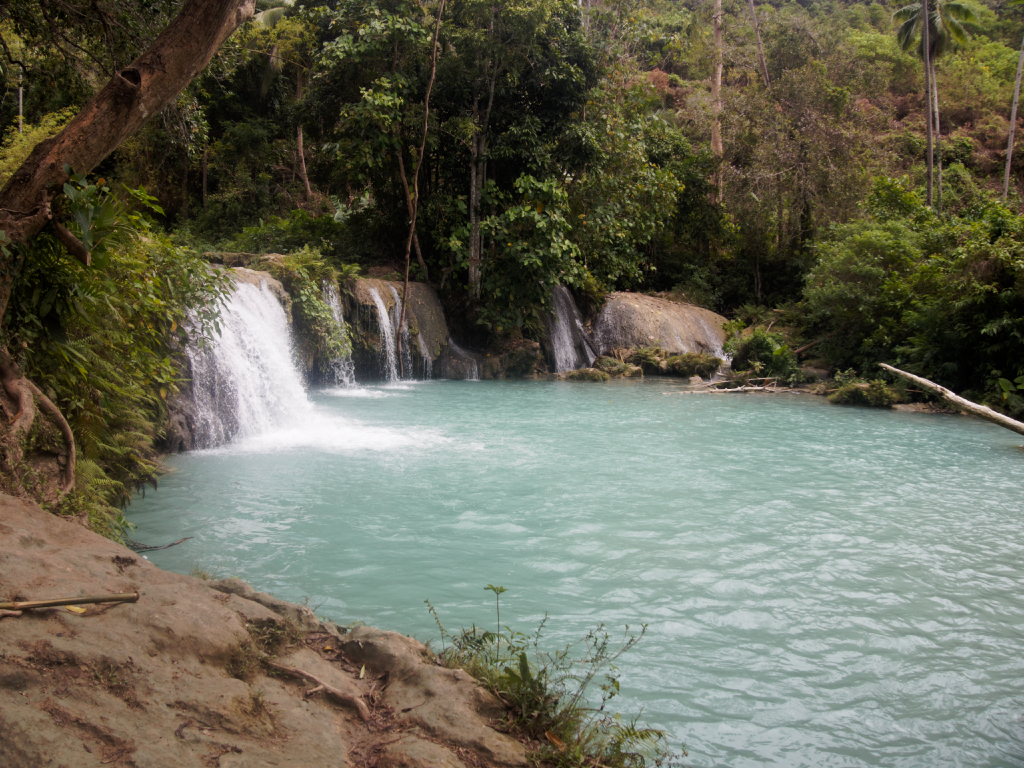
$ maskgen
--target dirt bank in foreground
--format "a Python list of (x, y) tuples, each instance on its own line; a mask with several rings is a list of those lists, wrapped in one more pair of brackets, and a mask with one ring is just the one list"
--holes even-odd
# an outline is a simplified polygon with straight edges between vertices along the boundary
[[(38, 609), (0, 620), (0, 765), (15, 768), (42, 766), (88, 768), (95, 766), (261, 768), (272, 766), (370, 766), (414, 768), (526, 767), (525, 746), (497, 730), (503, 713), (499, 703), (463, 672), (436, 667), (424, 645), (401, 635), (365, 627), (343, 634), (335, 625), (319, 623), (308, 609), (271, 598), (236, 580), (210, 582), (162, 571), (136, 554), (27, 502), (0, 495), (0, 601), (139, 592), (139, 602), (88, 606), (83, 614), (63, 608)], [(270, 677), (266, 661), (291, 669)], [(326, 699), (324, 690), (307, 694), (321, 683), (337, 694)]]

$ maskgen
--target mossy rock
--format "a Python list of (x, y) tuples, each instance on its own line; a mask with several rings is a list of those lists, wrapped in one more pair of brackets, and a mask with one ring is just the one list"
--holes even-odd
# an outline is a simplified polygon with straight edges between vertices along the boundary
[(666, 360), (667, 354), (659, 347), (644, 347), (636, 350), (626, 359), (626, 362), (640, 368), (645, 374), (658, 375), (662, 375), (668, 372)]
[(613, 378), (638, 376), (642, 375), (642, 369), (638, 366), (609, 357), (599, 357), (594, 363), (593, 367), (608, 374)]
[(666, 361), (669, 373), (678, 376), (688, 378), (694, 376), (699, 376), (703, 378), (709, 378), (715, 374), (721, 366), (723, 361), (716, 356), (704, 353), (686, 353), (669, 357)]
[(850, 383), (842, 386), (828, 397), (829, 403), (847, 405), (857, 405), (880, 408), (890, 408), (901, 400), (900, 394), (880, 380), (876, 380), (866, 383)]
[(609, 374), (601, 370), (594, 368), (586, 368), (565, 372), (559, 375), (561, 379), (569, 381), (581, 381), (602, 382), (610, 380)]

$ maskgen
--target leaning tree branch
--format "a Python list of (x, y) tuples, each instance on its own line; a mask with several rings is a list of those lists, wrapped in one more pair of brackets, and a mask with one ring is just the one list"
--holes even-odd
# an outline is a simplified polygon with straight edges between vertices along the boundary
[[(126, 67), (118, 71), (60, 134), (39, 144), (0, 192), (0, 209), (32, 211), (28, 216), (0, 215), (0, 228), (14, 242), (27, 242), (46, 224), (45, 205), (67, 179), (63, 169), (66, 164), (81, 174), (90, 171), (126, 139), (173, 100), (210, 61), (220, 46), (237, 27), (253, 15), (255, 0), (188, 0), (182, 10), (146, 51)], [(0, 310), (4, 310), (7, 297), (1, 296)]]
[(978, 404), (957, 395), (944, 387), (924, 378), (906, 372), (884, 363), (879, 363), (880, 367), (894, 374), (917, 384), (926, 390), (938, 395), (959, 408), (974, 415), (1020, 434), (1024, 436), (1024, 424), (984, 406)]

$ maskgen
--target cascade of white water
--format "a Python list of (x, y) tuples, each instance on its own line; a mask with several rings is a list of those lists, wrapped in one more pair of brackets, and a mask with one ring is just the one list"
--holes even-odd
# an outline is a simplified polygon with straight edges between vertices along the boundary
[(343, 386), (352, 386), (354, 382), (354, 366), (351, 356), (351, 350), (349, 345), (347, 327), (343, 314), (343, 309), (338, 292), (333, 283), (325, 281), (322, 287), (323, 296), (325, 301), (330, 308), (333, 316), (340, 329), (347, 351), (345, 355), (330, 361), (334, 378), (334, 383)]
[(549, 326), (549, 337), (554, 355), (556, 371), (561, 372), (590, 366), (596, 358), (587, 337), (587, 333), (583, 325), (582, 318), (568, 289), (558, 284), (552, 291), (552, 311)]
[(386, 306), (376, 288), (371, 287), (370, 292), (377, 310), (381, 342), (381, 372), (383, 380), (390, 383), (399, 381), (396, 350), (392, 324)]
[(423, 379), (428, 380), (433, 377), (433, 368), (432, 370), (433, 360), (424, 338), (424, 334), (422, 330), (417, 335), (417, 340), (418, 346), (423, 363)]
[(204, 348), (186, 348), (192, 375), (193, 446), (198, 448), (220, 445), (238, 437), (249, 437), (283, 426), (308, 413), (311, 406), (292, 358), (292, 346), (287, 317), (276, 297), (264, 284), (259, 287), (245, 283), (237, 284), (222, 313), (220, 335)]
[(448, 344), (449, 348), (449, 355), (457, 359), (465, 365), (467, 373), (464, 380), (479, 380), (479, 369), (477, 361), (465, 350), (455, 343), (453, 339), (449, 338)]
[(392, 308), (392, 322), (394, 327), (398, 327), (400, 321), (402, 370), (404, 378), (413, 378), (412, 368), (412, 364), (408, 326), (406, 321), (402, 321), (402, 301), (397, 290), (394, 285), (389, 285), (394, 301), (395, 302)]

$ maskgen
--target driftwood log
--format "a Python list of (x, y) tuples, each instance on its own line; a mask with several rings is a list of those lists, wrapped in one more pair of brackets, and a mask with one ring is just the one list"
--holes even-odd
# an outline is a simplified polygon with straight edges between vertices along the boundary
[(898, 376), (914, 383), (926, 390), (940, 396), (963, 411), (1011, 430), (1024, 436), (1024, 424), (989, 408), (978, 404), (959, 396), (947, 389), (929, 380), (901, 370), (887, 364), (881, 363), (880, 367)]
[(128, 602), (137, 602), (139, 598), (139, 592), (96, 596), (53, 599), (49, 600), (0, 602), (0, 610), (18, 611), (37, 608), (105, 603)]

